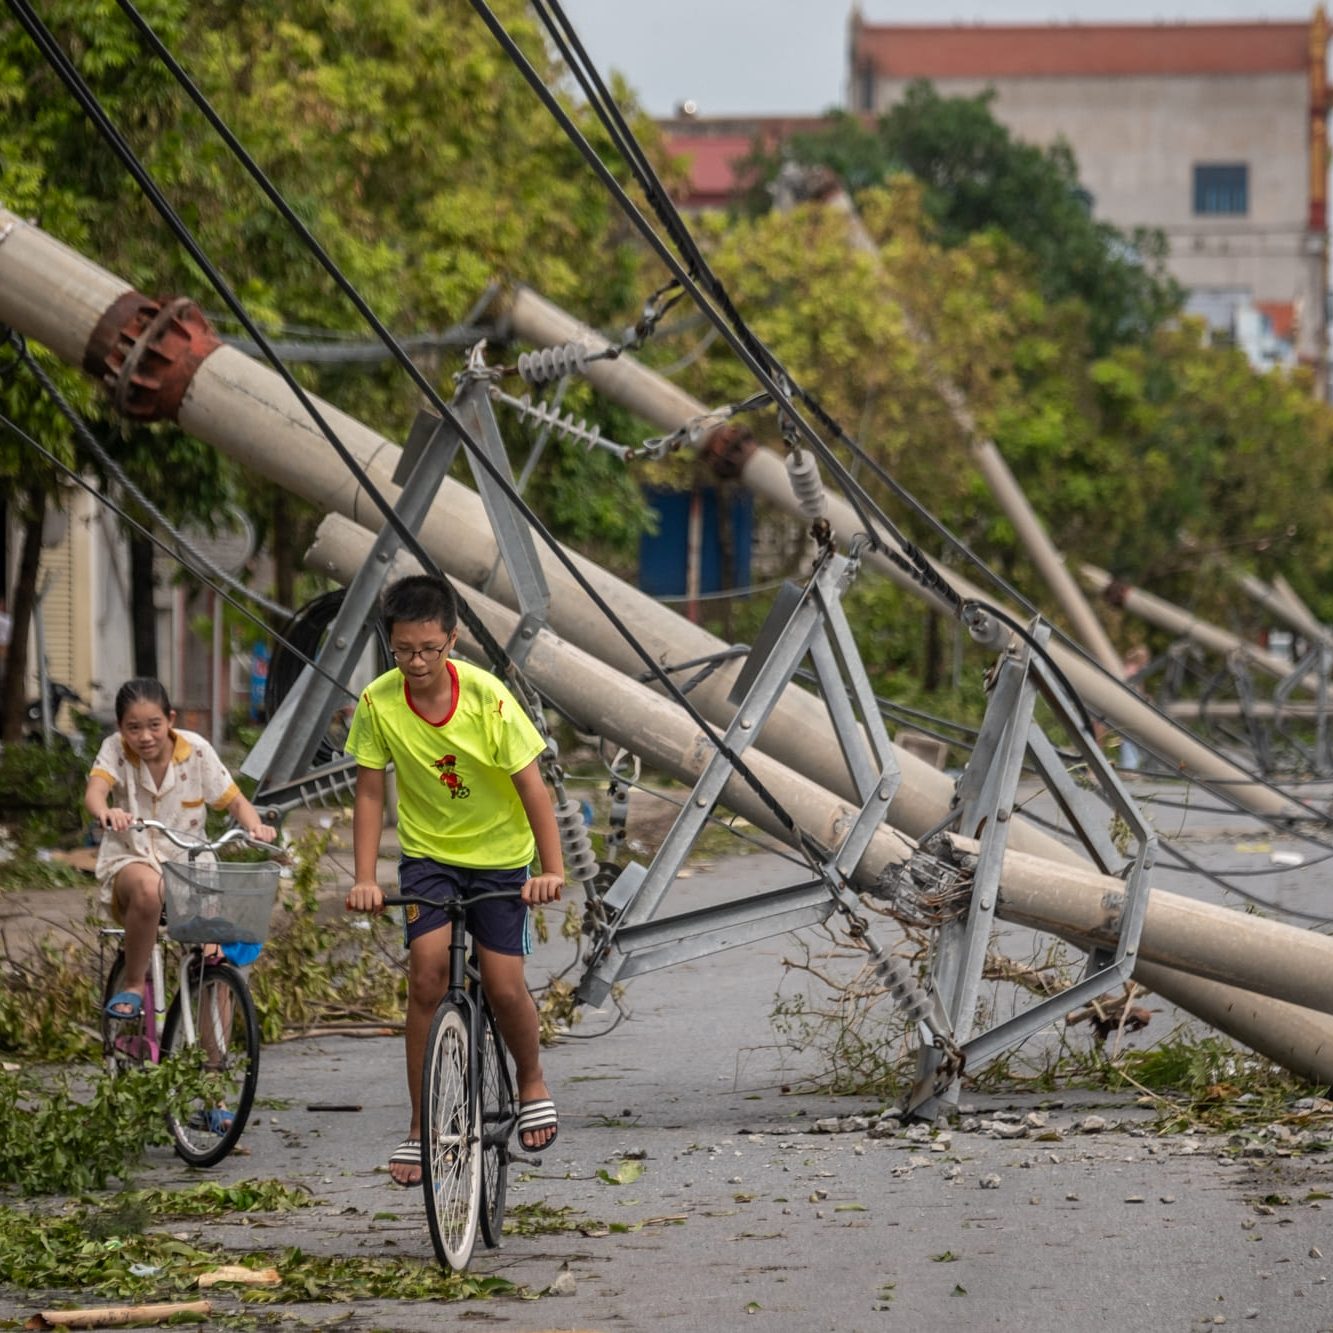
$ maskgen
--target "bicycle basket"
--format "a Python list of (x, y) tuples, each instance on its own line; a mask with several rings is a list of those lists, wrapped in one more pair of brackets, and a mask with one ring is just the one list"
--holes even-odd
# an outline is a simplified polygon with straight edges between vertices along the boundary
[(167, 933), (171, 938), (184, 943), (239, 943), (262, 944), (266, 941), (277, 890), (279, 867), (273, 862), (195, 862), (164, 862), (164, 881)]

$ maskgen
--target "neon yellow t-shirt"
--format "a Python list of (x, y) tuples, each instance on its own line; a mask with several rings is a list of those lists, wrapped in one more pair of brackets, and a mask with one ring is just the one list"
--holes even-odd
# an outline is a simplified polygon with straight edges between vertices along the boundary
[(392, 761), (398, 785), (398, 834), (403, 854), (470, 868), (518, 868), (532, 863), (536, 842), (511, 777), (543, 752), (545, 742), (504, 685), (489, 673), (462, 660), (445, 663), (454, 684), (454, 707), (442, 721), (427, 719), (411, 704), (404, 675), (395, 667), (365, 688), (353, 717), (345, 749), (362, 767), (381, 771)]

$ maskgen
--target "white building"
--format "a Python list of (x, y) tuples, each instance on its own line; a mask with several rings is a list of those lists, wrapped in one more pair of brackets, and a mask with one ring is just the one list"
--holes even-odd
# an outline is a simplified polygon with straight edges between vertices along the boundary
[(851, 110), (878, 115), (894, 104), (914, 80), (927, 79), (942, 96), (972, 96), (993, 89), (992, 113), (1019, 139), (1044, 146), (1063, 138), (1072, 148), (1096, 215), (1121, 228), (1150, 227), (1164, 231), (1170, 245), (1169, 269), (1191, 293), (1191, 307), (1239, 340), (1261, 362), (1281, 361), (1284, 338), (1311, 364), (1325, 363), (1326, 217), (1327, 24), (1321, 7), (1309, 23), (1151, 24), (1014, 26), (976, 25), (928, 26), (866, 24), (855, 10), (851, 19), (849, 99)]

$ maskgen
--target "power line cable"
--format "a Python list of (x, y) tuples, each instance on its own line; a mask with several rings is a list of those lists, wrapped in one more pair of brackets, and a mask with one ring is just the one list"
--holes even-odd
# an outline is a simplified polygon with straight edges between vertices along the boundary
[[(446, 576), (329, 424), (312, 399), (273, 350), (271, 344), (161, 191), (127, 142), (122, 137), (94, 93), (27, 0), (8, 0), (11, 9), (43, 55), (153, 206), (310, 417), (402, 543), (424, 568), (443, 580)], [(460, 616), (503, 672), (509, 659), (462, 597), (458, 597)]]
[[(280, 361), (272, 356), (272, 348), (117, 131), (97, 99), (25, 0), (8, 0), (31, 37), (185, 247), (318, 424), (350, 470), (423, 566), (443, 577), (443, 573), (398, 518)], [(120, 5), (214, 125), (235, 154), (378, 333), (394, 351), (395, 357), (444, 418), (450, 422), (473, 457), (479, 460), (616, 629), (650, 669), (657, 667), (653, 658), (624, 625), (495, 466), (475, 444), (430, 383), (422, 375), (270, 183), (129, 1), (120, 0)], [(814, 868), (821, 862), (826, 852), (805, 832), (685, 696), (659, 671), (659, 681), (772, 813), (796, 839)], [(507, 675), (518, 677), (514, 665), (481, 623), (465, 614), (466, 624), (483, 643), (493, 645)], [(467, 605), (460, 596), (460, 612)]]
[(188, 556), (198, 571), (206, 570), (215, 578), (270, 613), (286, 619), (291, 617), (292, 611), (245, 585), (205, 557), (128, 476), (66, 399), (38, 361), (32, 357), (20, 335), (11, 330), (9, 336), (18, 348), (18, 359), (35, 378), (50, 400), (70, 424), (76, 436), (109, 477), (122, 487), (129, 495), (172, 539), (178, 550)]
[[(669, 234), (679, 239), (695, 273), (707, 284), (710, 294), (733, 322), (740, 336), (774, 367), (781, 369), (774, 355), (753, 336), (702, 255), (559, 5), (559, 0), (534, 0), (534, 6), (612, 139), (633, 172)], [(782, 373), (784, 380), (827, 430), (875, 470), (877, 475), (980, 569), (1017, 599), (1033, 615), (1038, 614), (1032, 604), (1009, 586), (883, 470), (814, 397)], [(955, 590), (939, 576), (920, 551), (897, 531), (879, 506), (857, 484), (857, 491), (897, 538), (909, 560), (912, 578), (938, 593), (957, 615), (966, 607)], [(471, 2), (549, 109), (553, 100), (515, 44), (481, 0)], [(552, 111), (566, 133), (604, 179), (610, 174), (558, 107)], [(1124, 684), (1057, 627), (1052, 627), (1061, 641), (1113, 683)], [(1087, 720), (1087, 711), (1043, 646), (1024, 635), (1061, 679)], [(1260, 774), (1249, 771), (1247, 779), (1291, 800), (1295, 799)], [(987, 603), (983, 608), (1016, 629), (1015, 622)], [(611, 187), (627, 212), (632, 208), (614, 182)], [(838, 477), (849, 496), (850, 473)], [(1159, 716), (1180, 731), (1179, 725), (1159, 712)], [(642, 221), (634, 212), (630, 220)]]

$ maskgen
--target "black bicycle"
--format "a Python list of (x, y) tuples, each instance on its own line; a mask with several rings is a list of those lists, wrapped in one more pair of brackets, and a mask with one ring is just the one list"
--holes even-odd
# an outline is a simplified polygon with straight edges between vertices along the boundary
[(520, 889), (488, 892), (440, 903), (412, 895), (385, 896), (384, 905), (444, 908), (452, 925), (448, 987), (434, 1014), (425, 1049), (421, 1093), (422, 1133), (422, 1184), (430, 1233), (438, 1261), (448, 1270), (466, 1269), (475, 1247), (478, 1228), (489, 1249), (501, 1243), (511, 1139), (517, 1120), (517, 1100), (510, 1059), (482, 984), (475, 943), (470, 950), (466, 929), (466, 909), (487, 899), (518, 898)]

